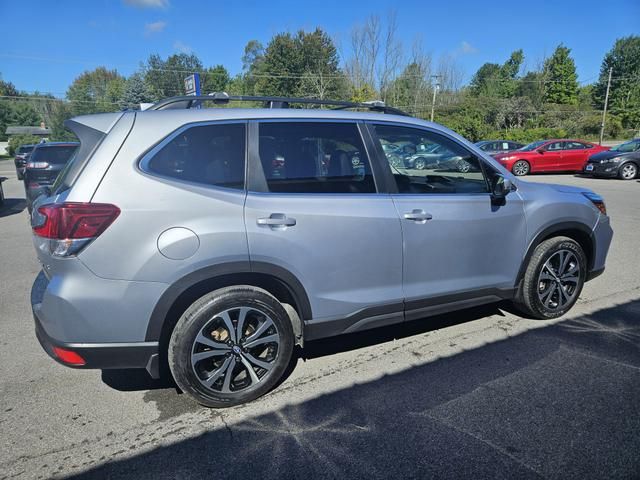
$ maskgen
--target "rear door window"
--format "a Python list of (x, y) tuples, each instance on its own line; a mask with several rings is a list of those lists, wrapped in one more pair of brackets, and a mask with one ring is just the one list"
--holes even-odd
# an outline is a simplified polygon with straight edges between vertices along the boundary
[(370, 165), (357, 125), (353, 123), (307, 122), (262, 122), (259, 126), (259, 154), (269, 191), (281, 193), (375, 193), (376, 189)]
[(227, 188), (244, 189), (244, 180), (246, 141), (245, 134), (246, 128), (244, 123), (231, 123), (229, 124), (211, 124), (190, 126), (175, 133), (163, 142), (143, 167), (150, 172), (175, 179)]

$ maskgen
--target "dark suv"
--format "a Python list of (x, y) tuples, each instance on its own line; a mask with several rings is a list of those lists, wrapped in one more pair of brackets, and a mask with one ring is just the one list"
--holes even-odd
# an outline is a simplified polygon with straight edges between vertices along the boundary
[(26, 190), (27, 204), (30, 212), (34, 200), (41, 194), (45, 192), (54, 182), (60, 172), (71, 158), (79, 145), (77, 142), (50, 142), (36, 145), (33, 149), (27, 163), (23, 176)]
[(17, 150), (15, 154), (14, 162), (17, 176), (18, 180), (22, 180), (24, 175), (25, 167), (31, 153), (35, 145), (31, 144), (27, 144), (25, 145), (21, 145)]

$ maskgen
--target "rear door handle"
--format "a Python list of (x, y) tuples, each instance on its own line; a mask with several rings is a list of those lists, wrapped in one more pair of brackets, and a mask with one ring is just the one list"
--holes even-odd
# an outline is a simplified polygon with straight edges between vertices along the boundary
[(404, 214), (405, 219), (414, 221), (417, 223), (426, 223), (426, 221), (433, 219), (432, 214), (428, 213), (421, 209), (413, 209), (412, 211)]
[(286, 214), (280, 213), (274, 213), (267, 217), (257, 218), (257, 224), (261, 226), (278, 227), (291, 227), (296, 225), (296, 218), (287, 217)]

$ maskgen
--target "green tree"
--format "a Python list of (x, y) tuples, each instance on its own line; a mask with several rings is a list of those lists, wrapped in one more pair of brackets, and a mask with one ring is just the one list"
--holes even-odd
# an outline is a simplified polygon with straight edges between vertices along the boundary
[(19, 93), (13, 84), (14, 83), (3, 81), (0, 73), (0, 96), (18, 96)]
[(42, 120), (42, 118), (36, 111), (32, 104), (28, 100), (20, 99), (0, 99), (0, 141), (7, 141), (6, 128), (9, 126), (30, 126), (39, 125)]
[(215, 67), (209, 68), (201, 75), (201, 90), (203, 94), (226, 91), (231, 78), (226, 68), (222, 65), (216, 65)]
[(40, 142), (40, 138), (36, 136), (32, 135), (14, 135), (9, 139), (7, 148), (7, 152), (10, 156), (14, 155), (19, 146), (23, 145), (32, 144), (36, 144)]
[(204, 70), (203, 65), (199, 58), (194, 54), (179, 53), (169, 56), (165, 61), (157, 54), (150, 55), (147, 61), (143, 66), (144, 78), (151, 91), (154, 101), (173, 96), (184, 95), (184, 79), (189, 75), (196, 72), (201, 72)]
[(336, 48), (328, 35), (318, 28), (312, 32), (299, 31), (295, 36), (288, 33), (276, 34), (269, 43), (259, 64), (259, 78), (257, 78), (255, 87), (256, 93), (267, 95), (284, 96), (296, 95), (306, 97), (343, 98), (347, 96), (346, 80), (339, 68), (339, 59)]
[(98, 112), (106, 112), (119, 110), (119, 102), (124, 90), (125, 80), (116, 70), (109, 70), (104, 67), (99, 67), (94, 70), (85, 72), (75, 79), (68, 89), (66, 95), (67, 99), (71, 104), (71, 111), (72, 115), (79, 115)]
[(474, 75), (470, 83), (471, 91), (477, 96), (485, 95), (486, 96), (495, 96), (497, 93), (497, 82), (499, 81), (501, 68), (500, 65), (493, 63), (484, 63)]
[(594, 100), (599, 109), (603, 109), (609, 69), (612, 69), (612, 79), (609, 100), (609, 111), (620, 116), (625, 127), (630, 128), (640, 128), (640, 36), (630, 36), (616, 40), (614, 46), (605, 56), (601, 66), (599, 79), (594, 88), (593, 95)]
[(524, 57), (522, 49), (512, 52), (509, 58), (504, 64), (486, 63), (480, 67), (474, 76), (471, 81), (471, 89), (474, 94), (478, 96), (509, 98), (515, 95), (518, 85), (517, 80)]
[(153, 95), (150, 88), (147, 85), (141, 72), (136, 72), (129, 77), (126, 81), (120, 102), (121, 108), (130, 109), (137, 109), (141, 103), (148, 103), (153, 101)]
[(526, 97), (536, 109), (541, 108), (544, 102), (544, 97), (545, 93), (544, 86), (544, 77), (542, 72), (529, 72), (522, 77), (518, 83), (515, 95), (519, 97)]
[(576, 105), (578, 98), (578, 86), (575, 62), (570, 55), (571, 50), (561, 43), (556, 49), (552, 56), (546, 60), (543, 71), (545, 86), (545, 93), (544, 98), (547, 103)]

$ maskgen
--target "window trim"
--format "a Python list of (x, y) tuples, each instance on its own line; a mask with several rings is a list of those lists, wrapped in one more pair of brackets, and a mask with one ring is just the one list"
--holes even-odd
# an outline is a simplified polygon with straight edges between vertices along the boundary
[[(376, 157), (376, 161), (383, 170), (388, 193), (393, 195), (412, 196), (418, 196), (422, 198), (428, 198), (440, 196), (486, 196), (491, 197), (491, 190), (490, 177), (501, 173), (490, 164), (482, 157), (452, 136), (440, 130), (420, 125), (400, 122), (371, 120), (367, 120), (364, 124), (374, 144)], [(424, 131), (430, 134), (439, 135), (451, 141), (477, 159), (480, 165), (487, 188), (487, 192), (465, 193), (447, 193), (443, 192), (425, 193), (409, 193), (399, 192), (396, 182), (375, 130), (375, 125), (382, 125), (400, 127)]]
[[(222, 190), (226, 192), (245, 193), (247, 192), (248, 144), (249, 139), (248, 134), (248, 119), (235, 119), (233, 120), (220, 120), (200, 121), (187, 123), (172, 131), (152, 146), (141, 155), (136, 163), (137, 168), (140, 173), (150, 177), (184, 185), (217, 190)], [(152, 158), (168, 144), (179, 135), (190, 128), (213, 125), (227, 125), (229, 124), (243, 124), (245, 136), (244, 161), (244, 176), (242, 188), (237, 188), (227, 187), (201, 182), (195, 182), (174, 177), (156, 172), (149, 168), (149, 164)]]
[[(246, 186), (247, 192), (265, 195), (282, 196), (309, 196), (318, 197), (322, 196), (343, 197), (347, 196), (351, 197), (356, 196), (361, 197), (387, 194), (385, 185), (383, 181), (383, 173), (379, 168), (378, 163), (370, 151), (371, 145), (367, 142), (367, 138), (363, 128), (364, 123), (357, 119), (350, 119), (312, 118), (272, 117), (268, 118), (258, 118), (250, 120), (248, 129), (250, 133), (248, 147), (249, 156), (247, 162), (249, 170), (246, 176), (247, 182)], [(376, 191), (365, 193), (317, 192), (270, 192), (259, 154), (260, 123), (342, 123), (354, 125), (358, 132), (370, 165)]]

